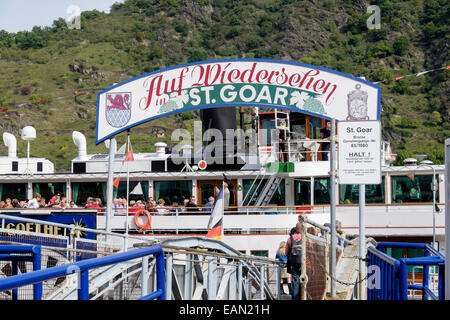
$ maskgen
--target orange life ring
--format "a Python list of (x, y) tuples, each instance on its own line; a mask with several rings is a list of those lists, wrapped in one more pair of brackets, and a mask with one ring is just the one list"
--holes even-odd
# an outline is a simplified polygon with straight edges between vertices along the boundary
[[(134, 219), (135, 225), (139, 228), (139, 232), (140, 232), (144, 229), (145, 230), (150, 230), (151, 228), (151, 221), (152, 219), (150, 214), (147, 210), (143, 209), (140, 210), (136, 212)], [(140, 223), (138, 218), (141, 214), (145, 214), (147, 216), (147, 220), (145, 224), (143, 225)]]

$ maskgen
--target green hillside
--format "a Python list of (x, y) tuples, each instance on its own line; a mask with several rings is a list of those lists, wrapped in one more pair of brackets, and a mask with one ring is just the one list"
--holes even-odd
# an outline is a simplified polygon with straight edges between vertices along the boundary
[[(78, 153), (71, 139), (72, 130), (79, 130), (87, 136), (89, 153), (108, 152), (104, 145), (94, 146), (96, 101), (98, 91), (135, 76), (172, 65), (201, 60), (225, 58), (265, 58), (298, 61), (324, 67), (363, 77), (372, 82), (382, 81), (382, 118), (384, 139), (389, 140), (400, 160), (413, 154), (426, 154), (436, 163), (444, 161), (443, 141), (450, 136), (449, 70), (436, 71), (395, 81), (393, 78), (449, 66), (449, 32), (450, 4), (447, 0), (375, 1), (339, 0), (314, 1), (286, 0), (256, 0), (236, 1), (214, 0), (129, 0), (122, 4), (114, 4), (109, 14), (96, 11), (82, 12), (80, 30), (69, 29), (62, 17), (46, 28), (35, 27), (31, 32), (10, 33), (0, 30), (0, 134), (5, 131), (13, 133), (18, 139), (18, 156), (26, 156), (26, 144), (20, 138), (20, 130), (27, 125), (34, 125), (39, 138), (31, 144), (31, 156), (46, 157), (55, 163), (57, 169), (69, 169), (71, 159)], [(164, 119), (159, 119), (132, 129), (132, 142), (135, 152), (154, 151), (153, 143), (160, 140), (170, 143), (170, 133), (174, 128), (191, 127), (196, 114), (184, 113)], [(381, 13), (381, 28), (369, 30), (365, 24), (370, 15), (366, 13), (368, 5), (378, 5)], [(124, 143), (126, 136), (122, 133), (118, 138), (118, 144)], [(0, 155), (6, 155), (7, 148), (1, 144)]]

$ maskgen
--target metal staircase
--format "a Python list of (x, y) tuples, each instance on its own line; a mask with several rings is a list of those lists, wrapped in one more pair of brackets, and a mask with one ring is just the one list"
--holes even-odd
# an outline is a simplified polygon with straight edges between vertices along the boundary
[(255, 204), (255, 206), (265, 206), (269, 203), (278, 187), (282, 179), (281, 177), (275, 174), (273, 174), (267, 182), (263, 190), (259, 196)]
[[(276, 191), (282, 179), (283, 178), (274, 173), (271, 174), (269, 179), (267, 180), (268, 173), (264, 171), (257, 176), (254, 180), (243, 200), (242, 205), (245, 206), (252, 206), (250, 205), (259, 206), (265, 206), (269, 203)], [(263, 186), (262, 192), (257, 196), (257, 192), (260, 188), (260, 186)], [(255, 195), (258, 197), (255, 200)], [(268, 182), (264, 182), (265, 179)], [(255, 201), (252, 203), (253, 199)]]

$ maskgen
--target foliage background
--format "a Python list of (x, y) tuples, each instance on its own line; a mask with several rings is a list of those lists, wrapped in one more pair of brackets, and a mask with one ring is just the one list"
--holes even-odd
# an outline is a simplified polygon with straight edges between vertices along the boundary
[[(417, 77), (413, 76), (394, 81), (396, 77), (442, 67), (449, 65), (449, 30), (450, 4), (444, 0), (381, 0), (375, 1), (351, 0), (251, 0), (237, 1), (215, 0), (129, 0), (121, 4), (114, 4), (109, 14), (96, 11), (84, 11), (81, 16), (81, 30), (69, 29), (63, 17), (54, 21), (51, 27), (36, 27), (30, 32), (9, 33), (0, 30), (0, 108), (5, 107), (0, 113), (0, 133), (11, 132), (18, 138), (18, 156), (26, 156), (26, 144), (20, 138), (20, 130), (28, 124), (37, 128), (38, 139), (31, 143), (31, 156), (48, 158), (55, 163), (56, 170), (70, 169), (70, 160), (78, 154), (71, 137), (72, 130), (79, 130), (87, 136), (89, 153), (103, 153), (107, 150), (104, 145), (94, 146), (97, 92), (134, 76), (169, 66), (200, 60), (227, 58), (266, 58), (296, 61), (325, 67), (358, 76), (363, 76), (371, 82), (382, 81), (382, 113), (383, 139), (390, 141), (399, 164), (406, 157), (425, 154), (436, 163), (444, 162), (444, 140), (450, 136), (449, 70), (432, 72)], [(170, 134), (173, 129), (183, 127), (190, 129), (197, 114), (191, 112), (156, 120), (132, 129), (132, 142), (135, 152), (152, 152), (156, 141), (164, 141), (170, 144)], [(378, 5), (381, 11), (381, 29), (368, 30), (366, 22), (370, 15), (366, 12), (369, 5)], [(127, 139), (124, 133), (118, 136), (118, 146)], [(5, 155), (8, 149), (1, 144), (0, 153)]]

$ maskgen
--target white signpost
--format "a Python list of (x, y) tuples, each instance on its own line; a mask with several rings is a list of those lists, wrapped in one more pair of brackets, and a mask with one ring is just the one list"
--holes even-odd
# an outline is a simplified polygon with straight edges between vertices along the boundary
[(379, 120), (374, 121), (338, 121), (338, 175), (340, 184), (381, 184), (381, 125)]
[(365, 184), (381, 184), (381, 128), (380, 121), (342, 121), (338, 123), (338, 144), (339, 148), (338, 163), (338, 175), (340, 184), (359, 184), (359, 254), (360, 258), (359, 263), (359, 279), (358, 292), (360, 300), (366, 300), (364, 280), (366, 273), (364, 259), (366, 255), (365, 232), (365, 216), (364, 212), (365, 204)]

